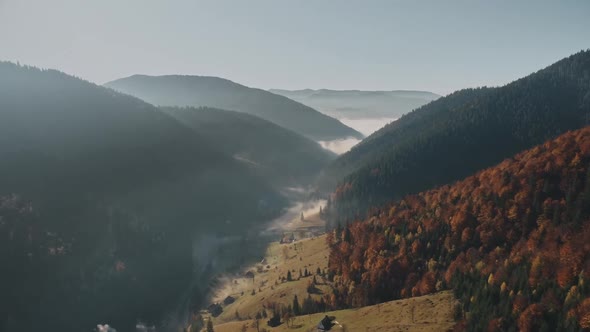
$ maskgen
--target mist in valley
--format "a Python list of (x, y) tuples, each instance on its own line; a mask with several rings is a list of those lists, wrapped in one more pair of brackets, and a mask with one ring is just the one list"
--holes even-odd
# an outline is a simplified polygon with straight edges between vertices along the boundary
[[(377, 117), (377, 118), (368, 117), (366, 118), (339, 118), (338, 120), (350, 127), (360, 132), (367, 137), (384, 126), (396, 120), (396, 118)], [(349, 138), (339, 139), (328, 141), (320, 141), (318, 142), (323, 148), (331, 151), (337, 154), (342, 154), (348, 151), (362, 140), (350, 137)]]
[[(250, 267), (263, 259), (269, 244), (280, 240), (285, 232), (294, 231), (292, 223), (298, 221), (301, 215), (310, 216), (319, 213), (321, 207), (326, 207), (326, 200), (310, 198), (310, 191), (302, 187), (285, 187), (282, 192), (289, 198), (291, 205), (276, 218), (267, 222), (252, 223), (252, 227), (244, 230), (241, 234), (225, 235), (219, 232), (215, 233), (202, 233), (192, 238), (192, 257), (193, 275), (190, 283), (183, 292), (174, 309), (168, 312), (165, 319), (157, 324), (157, 328), (153, 327), (153, 331), (171, 331), (186, 327), (191, 318), (191, 314), (198, 308), (203, 309), (211, 304), (220, 303), (229, 295), (242, 292), (250, 291), (252, 287), (248, 277), (244, 276)], [(232, 227), (231, 222), (227, 221), (225, 226)], [(143, 331), (138, 328), (137, 332)]]
[[(175, 331), (186, 327), (190, 321), (192, 313), (205, 308), (210, 304), (222, 302), (230, 293), (245, 291), (251, 285), (244, 281), (244, 274), (247, 268), (260, 261), (264, 256), (268, 246), (272, 242), (279, 241), (286, 231), (293, 231), (291, 224), (302, 215), (309, 216), (316, 214), (320, 211), (320, 207), (326, 207), (326, 200), (314, 198), (309, 188), (303, 187), (283, 187), (280, 192), (286, 197), (290, 203), (277, 217), (270, 220), (249, 221), (247, 229), (238, 225), (234, 225), (234, 221), (226, 220), (216, 227), (216, 231), (203, 230), (190, 238), (192, 274), (189, 283), (183, 288), (174, 304), (169, 307), (162, 320), (149, 323), (137, 323), (136, 332), (149, 331), (153, 332), (162, 331)], [(101, 322), (100, 326), (105, 331), (113, 332), (117, 326), (109, 326), (107, 322)], [(238, 234), (234, 232), (229, 233), (223, 230), (237, 227), (243, 231)], [(209, 222), (199, 221), (205, 225)]]
[(146, 1), (0, 0), (0, 332), (74, 331), (93, 332), (214, 332), (313, 331), (337, 314), (333, 331), (390, 330), (395, 323), (399, 330), (512, 330), (537, 331), (590, 329), (590, 246), (590, 170), (590, 118), (590, 53), (588, 41), (590, 3), (501, 2), (381, 1), (370, 2), (312, 1)]

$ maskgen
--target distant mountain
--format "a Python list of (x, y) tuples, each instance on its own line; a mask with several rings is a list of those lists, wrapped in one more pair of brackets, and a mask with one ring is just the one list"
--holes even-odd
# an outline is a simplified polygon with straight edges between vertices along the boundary
[[(265, 182), (238, 161), (211, 147), (208, 142), (194, 131), (155, 107), (142, 101), (52, 70), (42, 70), (0, 62), (0, 230), (0, 261), (3, 271), (0, 277), (0, 331), (81, 331), (93, 329), (98, 323), (109, 323), (123, 331), (134, 331), (137, 318), (149, 323), (160, 323), (172, 308), (186, 308), (192, 300), (201, 298), (207, 283), (193, 287), (195, 278), (204, 281), (229, 263), (209, 256), (214, 249), (216, 237), (245, 234), (259, 223), (276, 216), (287, 202)], [(230, 263), (241, 264), (245, 256), (226, 256)], [(207, 236), (205, 245), (195, 239)], [(249, 248), (242, 248), (240, 252), (245, 254)]]
[(457, 180), (571, 129), (580, 128), (590, 120), (590, 51), (583, 51), (560, 61), (544, 69), (502, 87), (463, 90), (432, 102), (406, 115), (371, 135), (347, 153), (341, 156), (327, 168), (321, 182), (324, 189), (328, 189), (339, 183), (337, 191), (341, 193), (333, 205), (337, 219), (344, 220), (364, 216), (368, 208), (403, 196)]
[(204, 107), (198, 108), (169, 108), (165, 107), (161, 109), (193, 129), (219, 149), (248, 165), (257, 172), (284, 185), (298, 186), (307, 183), (311, 183), (323, 168), (336, 157), (333, 153), (323, 149), (318, 143), (273, 123), (249, 114)]
[(309, 89), (301, 90), (289, 90), (271, 89), (270, 92), (284, 96), (314, 108), (324, 113), (337, 118), (357, 119), (364, 118), (398, 118), (414, 109), (419, 107), (439, 98), (440, 96), (431, 92), (421, 91), (406, 91), (402, 90), (392, 91), (371, 91), (349, 90), (331, 90), (325, 89), (313, 90)]
[(120, 79), (104, 84), (108, 87), (137, 97), (159, 106), (204, 106), (248, 113), (262, 118), (315, 140), (330, 140), (349, 137), (362, 138), (363, 135), (335, 119), (318, 112), (312, 108), (289, 99), (260, 89), (250, 88), (225, 79), (214, 77), (169, 75), (171, 76), (156, 76), (135, 75), (130, 77)]
[(566, 134), (505, 160), (499, 164), (453, 184), (408, 196), (376, 209), (364, 220), (336, 230), (328, 235), (331, 248), (329, 274), (338, 281), (336, 290), (325, 297), (333, 300), (329, 305), (343, 308), (360, 306), (433, 293), (445, 289), (452, 289), (458, 301), (454, 310), (458, 325), (456, 331), (581, 331), (590, 329), (590, 247), (588, 243), (590, 236), (590, 126)]

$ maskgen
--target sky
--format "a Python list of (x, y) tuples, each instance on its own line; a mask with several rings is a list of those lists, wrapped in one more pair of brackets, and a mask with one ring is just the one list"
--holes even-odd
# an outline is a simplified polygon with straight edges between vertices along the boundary
[(0, 59), (45, 68), (54, 68), (99, 84), (134, 74), (164, 75), (175, 74), (219, 76), (253, 87), (292, 89), (315, 88), (375, 90), (424, 90), (444, 94), (466, 87), (502, 85), (542, 68), (564, 57), (590, 47), (590, 1), (580, 0), (545, 1), (541, 0), (521, 1), (471, 1), (319, 0), (203, 0), (0, 0)]

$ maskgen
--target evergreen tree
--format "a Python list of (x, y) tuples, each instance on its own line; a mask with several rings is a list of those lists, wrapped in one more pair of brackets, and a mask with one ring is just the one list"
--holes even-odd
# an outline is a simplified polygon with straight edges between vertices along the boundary
[(271, 318), (267, 321), (267, 324), (271, 327), (275, 327), (280, 325), (281, 323), (281, 314), (278, 309), (278, 308), (275, 307), (273, 310), (273, 314)]
[(351, 235), (350, 230), (348, 226), (343, 230), (343, 241), (347, 243), (350, 243), (351, 241)]
[(297, 295), (295, 295), (293, 301), (292, 307), (293, 311), (293, 313), (295, 316), (299, 316), (301, 314), (301, 310), (300, 303), (299, 303)]
[(543, 142), (569, 130), (575, 130), (588, 124), (590, 109), (590, 50), (584, 50), (535, 73), (501, 87), (468, 89), (461, 90), (436, 100), (409, 113), (378, 131), (330, 164), (319, 183), (326, 188), (336, 188), (330, 215), (331, 222), (343, 222), (366, 218), (370, 213), (370, 209), (407, 195), (454, 182), (497, 163), (519, 152)]

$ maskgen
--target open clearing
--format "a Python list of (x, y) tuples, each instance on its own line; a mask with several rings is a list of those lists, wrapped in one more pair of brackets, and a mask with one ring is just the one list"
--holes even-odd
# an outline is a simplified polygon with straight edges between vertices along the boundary
[[(408, 299), (393, 301), (357, 309), (351, 309), (301, 316), (297, 317), (290, 328), (284, 323), (280, 326), (273, 328), (266, 326), (266, 322), (261, 322), (260, 327), (270, 331), (316, 331), (316, 326), (325, 315), (335, 316), (337, 321), (343, 326), (335, 325), (330, 331), (362, 332), (366, 331), (377, 332), (421, 332), (434, 331), (438, 332), (451, 331), (455, 325), (452, 314), (455, 301), (451, 291), (447, 291), (434, 294)], [(215, 326), (215, 332), (234, 332), (241, 331), (242, 327), (247, 324), (247, 332), (257, 332), (253, 320), (245, 321), (227, 323)]]
[[(215, 323), (226, 322), (236, 320), (238, 316), (242, 318), (253, 318), (263, 309), (263, 305), (270, 303), (277, 303), (287, 305), (291, 304), (296, 294), (301, 302), (308, 296), (307, 289), (308, 283), (315, 277), (321, 294), (313, 294), (312, 298), (319, 299), (323, 294), (332, 290), (328, 285), (324, 285), (324, 279), (316, 273), (318, 268), (322, 271), (327, 269), (329, 251), (326, 242), (326, 235), (317, 237), (300, 240), (293, 243), (284, 243), (274, 242), (269, 245), (264, 260), (247, 269), (241, 276), (227, 277), (220, 288), (215, 293), (214, 302), (222, 303), (227, 296), (233, 297), (236, 302), (224, 306), (223, 313), (214, 319)], [(309, 221), (290, 222), (290, 224), (300, 223), (302, 227), (313, 227), (308, 224), (317, 225), (317, 220)], [(291, 273), (292, 281), (286, 281), (289, 272)], [(310, 275), (305, 277), (306, 269)], [(250, 273), (246, 277), (246, 272)], [(300, 231), (292, 229), (296, 232)]]
[[(326, 294), (330, 294), (331, 288), (317, 272), (318, 268), (322, 271), (327, 270), (329, 252), (325, 235), (307, 238), (311, 230), (323, 229), (323, 222), (317, 214), (308, 216), (302, 222), (298, 217), (285, 225), (285, 238), (289, 238), (292, 233), (296, 240), (291, 243), (274, 242), (270, 244), (264, 258), (238, 275), (226, 277), (216, 291), (213, 300), (223, 305), (223, 312), (217, 317), (212, 318), (216, 332), (242, 332), (245, 325), (247, 332), (257, 331), (253, 318), (269, 303), (277, 303), (287, 306), (293, 303), (293, 299), (296, 294), (300, 303), (308, 296), (307, 287), (310, 281), (315, 277), (320, 293), (311, 295), (315, 300)], [(417, 331), (450, 331), (454, 327), (453, 308), (456, 301), (450, 291), (438, 293), (409, 299), (393, 301), (366, 307), (299, 316), (288, 327), (286, 323), (274, 328), (267, 326), (265, 317), (259, 321), (261, 331), (316, 331), (316, 326), (325, 315), (335, 316), (338, 323), (330, 331)], [(234, 303), (222, 304), (228, 295), (233, 299)], [(293, 281), (286, 281), (289, 270)], [(310, 275), (305, 277), (306, 268)]]

